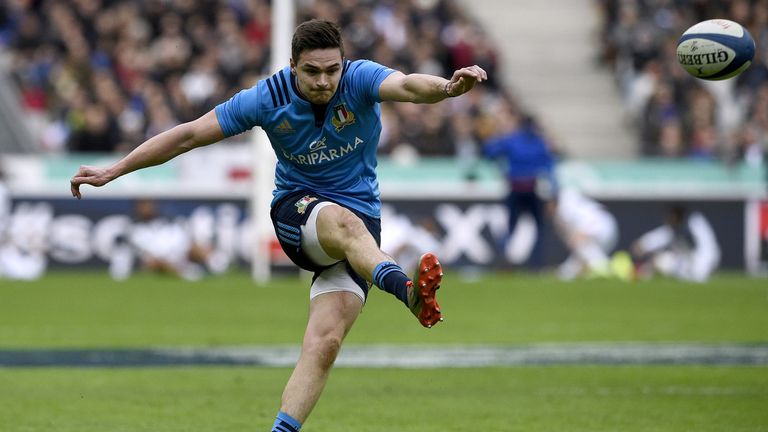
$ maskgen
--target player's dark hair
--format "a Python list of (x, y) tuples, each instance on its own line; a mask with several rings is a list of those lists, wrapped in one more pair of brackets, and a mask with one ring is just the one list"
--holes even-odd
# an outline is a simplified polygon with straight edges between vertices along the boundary
[(344, 49), (341, 35), (341, 31), (338, 25), (332, 22), (325, 20), (314, 19), (302, 23), (295, 30), (292, 40), (292, 50), (291, 54), (294, 62), (297, 62), (301, 53), (305, 51), (317, 49), (338, 48), (343, 59), (344, 53)]
[(685, 205), (678, 203), (674, 203), (669, 206), (667, 212), (667, 221), (672, 225), (678, 225), (684, 221), (687, 216), (688, 211)]

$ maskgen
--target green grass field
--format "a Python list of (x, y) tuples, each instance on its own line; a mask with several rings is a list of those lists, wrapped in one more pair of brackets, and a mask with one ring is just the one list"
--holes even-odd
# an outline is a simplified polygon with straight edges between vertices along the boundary
[[(768, 431), (768, 366), (628, 365), (533, 366), (515, 367), (424, 369), (369, 369), (343, 368), (335, 370), (323, 398), (303, 430), (311, 432), (372, 431)], [(382, 292), (374, 292), (346, 344), (512, 345), (582, 342), (684, 342), (768, 344), (768, 282), (725, 274), (704, 285), (658, 280), (627, 284), (604, 280), (563, 283), (546, 277), (495, 274), (470, 282), (448, 272), (439, 296), (447, 321), (431, 330), (422, 329), (404, 307)], [(99, 274), (56, 273), (34, 283), (0, 282), (0, 349), (198, 347), (298, 344), (308, 310), (306, 282), (286, 277), (264, 286), (254, 286), (244, 274), (192, 283), (141, 275), (119, 284)], [(277, 410), (279, 397), (290, 370), (286, 368), (200, 367), (80, 368), (0, 368), (0, 431), (267, 431)]]

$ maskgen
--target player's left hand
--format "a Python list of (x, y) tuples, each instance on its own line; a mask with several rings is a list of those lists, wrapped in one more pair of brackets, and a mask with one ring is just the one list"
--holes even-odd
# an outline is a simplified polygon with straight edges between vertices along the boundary
[(107, 168), (103, 168), (90, 166), (80, 166), (80, 167), (76, 174), (71, 178), (70, 183), (72, 196), (81, 199), (80, 185), (87, 184), (98, 187), (107, 183), (113, 179)]
[(449, 96), (453, 97), (461, 95), (469, 91), (478, 83), (488, 79), (486, 71), (477, 65), (472, 65), (474, 66), (465, 67), (455, 71), (451, 79), (446, 88), (446, 91)]

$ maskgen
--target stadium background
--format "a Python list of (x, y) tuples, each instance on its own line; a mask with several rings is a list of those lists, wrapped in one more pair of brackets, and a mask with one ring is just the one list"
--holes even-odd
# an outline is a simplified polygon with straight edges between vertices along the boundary
[[(298, 1), (298, 19), (323, 16), (343, 24), (349, 58), (371, 58), (402, 70), (447, 76), (454, 68), (477, 63), (487, 70), (491, 79), (467, 97), (436, 105), (384, 104), (384, 131), (380, 148), (383, 198), (415, 222), (426, 217), (439, 219), (439, 203), (450, 200), (468, 214), (474, 205), (490, 205), (504, 197), (504, 185), (496, 167), (479, 156), (481, 145), (499, 129), (497, 110), (507, 105), (538, 118), (560, 156), (558, 172), (562, 184), (575, 185), (606, 204), (620, 219), (620, 249), (661, 220), (665, 203), (683, 202), (702, 210), (713, 222), (723, 249), (723, 268), (765, 272), (766, 198), (764, 153), (768, 136), (768, 10), (764, 1), (562, 1), (544, 6), (530, 1), (515, 1), (518, 11), (509, 16), (502, 1), (486, 1), (481, 9), (458, 1)], [(121, 180), (103, 190), (87, 191), (91, 203), (68, 203), (67, 179), (79, 164), (109, 163), (151, 135), (202, 114), (269, 71), (270, 4), (266, 1), (56, 1), (18, 0), (0, 5), (0, 40), (2, 64), (0, 103), (3, 113), (2, 166), (15, 206), (9, 224), (11, 243), (22, 249), (42, 249), (54, 266), (86, 262), (99, 265), (109, 260), (110, 243), (96, 247), (91, 240), (100, 219), (111, 214), (132, 215), (127, 204), (114, 201), (145, 197), (165, 200), (163, 217), (190, 217), (189, 199), (229, 201), (240, 209), (242, 229), (248, 239), (247, 204), (253, 165), (248, 133)], [(674, 41), (692, 23), (714, 16), (725, 16), (747, 25), (759, 46), (753, 67), (736, 79), (716, 83), (692, 79), (675, 62)], [(514, 267), (502, 250), (491, 259), (477, 259), (454, 249), (448, 263)], [(479, 222), (478, 247), (494, 247), (502, 235), (498, 221)], [(548, 236), (547, 264), (556, 264), (566, 253), (555, 236)], [(450, 227), (440, 227), (439, 236), (444, 240)], [(177, 199), (187, 200), (187, 205), (173, 205)], [(251, 254), (241, 246), (244, 261)], [(237, 255), (231, 244), (226, 253)], [(524, 222), (520, 232), (532, 229)]]
[[(447, 321), (427, 332), (402, 307), (375, 290), (344, 349), (321, 402), (306, 425), (307, 431), (405, 432), (482, 430), (497, 431), (768, 431), (768, 293), (765, 282), (768, 230), (765, 155), (768, 131), (768, 2), (764, 0), (477, 0), (299, 0), (299, 19), (318, 16), (342, 21), (350, 57), (370, 57), (403, 69), (447, 75), (454, 67), (478, 62), (493, 78), (468, 96), (433, 106), (386, 105), (380, 170), (384, 203), (413, 222), (435, 220), (447, 265), (441, 301)], [(80, 202), (69, 196), (68, 180), (80, 164), (109, 164), (148, 136), (196, 116), (269, 71), (270, 2), (263, 0), (8, 0), (0, 3), (0, 161), (12, 201), (0, 249), (42, 254), (48, 259), (45, 275), (34, 281), (0, 280), (0, 431), (121, 431), (260, 430), (271, 423), (306, 321), (307, 285), (275, 251), (276, 268), (286, 270), (266, 284), (254, 283), (245, 270), (252, 249), (248, 208), (253, 162), (249, 135), (191, 152), (162, 166), (136, 172), (100, 189), (88, 188)], [(496, 165), (478, 158), (478, 148), (498, 127), (495, 114), (505, 103), (535, 115), (559, 150), (558, 177), (607, 205), (620, 221), (620, 248), (659, 222), (666, 204), (683, 201), (706, 213), (723, 249), (722, 271), (704, 285), (660, 278), (626, 283), (601, 278), (562, 283), (550, 274), (526, 274), (517, 262), (527, 250), (497, 250), (505, 229), (504, 184)], [(228, 273), (193, 282), (138, 272), (122, 283), (111, 280), (106, 270), (132, 221), (138, 198), (157, 199), (161, 214), (203, 228), (204, 238), (236, 257), (240, 265)], [(743, 76), (720, 84), (693, 80), (675, 64), (673, 42), (688, 25), (711, 16), (727, 17), (746, 24), (759, 46), (755, 63)], [(563, 245), (550, 234), (547, 263), (554, 265), (566, 254)], [(531, 223), (523, 221), (521, 238), (530, 237)]]

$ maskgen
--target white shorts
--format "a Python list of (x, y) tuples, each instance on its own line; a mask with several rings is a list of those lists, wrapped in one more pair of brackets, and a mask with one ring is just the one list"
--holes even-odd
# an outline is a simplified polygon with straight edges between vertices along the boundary
[(355, 293), (364, 303), (366, 296), (363, 290), (352, 277), (347, 270), (347, 262), (338, 260), (331, 257), (324, 251), (320, 243), (317, 231), (317, 218), (320, 210), (324, 207), (337, 204), (330, 202), (321, 202), (313, 208), (307, 220), (305, 225), (301, 226), (301, 247), (305, 254), (316, 264), (323, 266), (332, 266), (322, 271), (313, 282), (310, 291), (310, 300), (324, 293), (345, 291)]
[(322, 294), (334, 292), (351, 292), (360, 298), (361, 302), (365, 303), (365, 294), (362, 289), (352, 278), (347, 269), (347, 261), (342, 261), (322, 271), (315, 279), (312, 284), (310, 291), (310, 300)]

